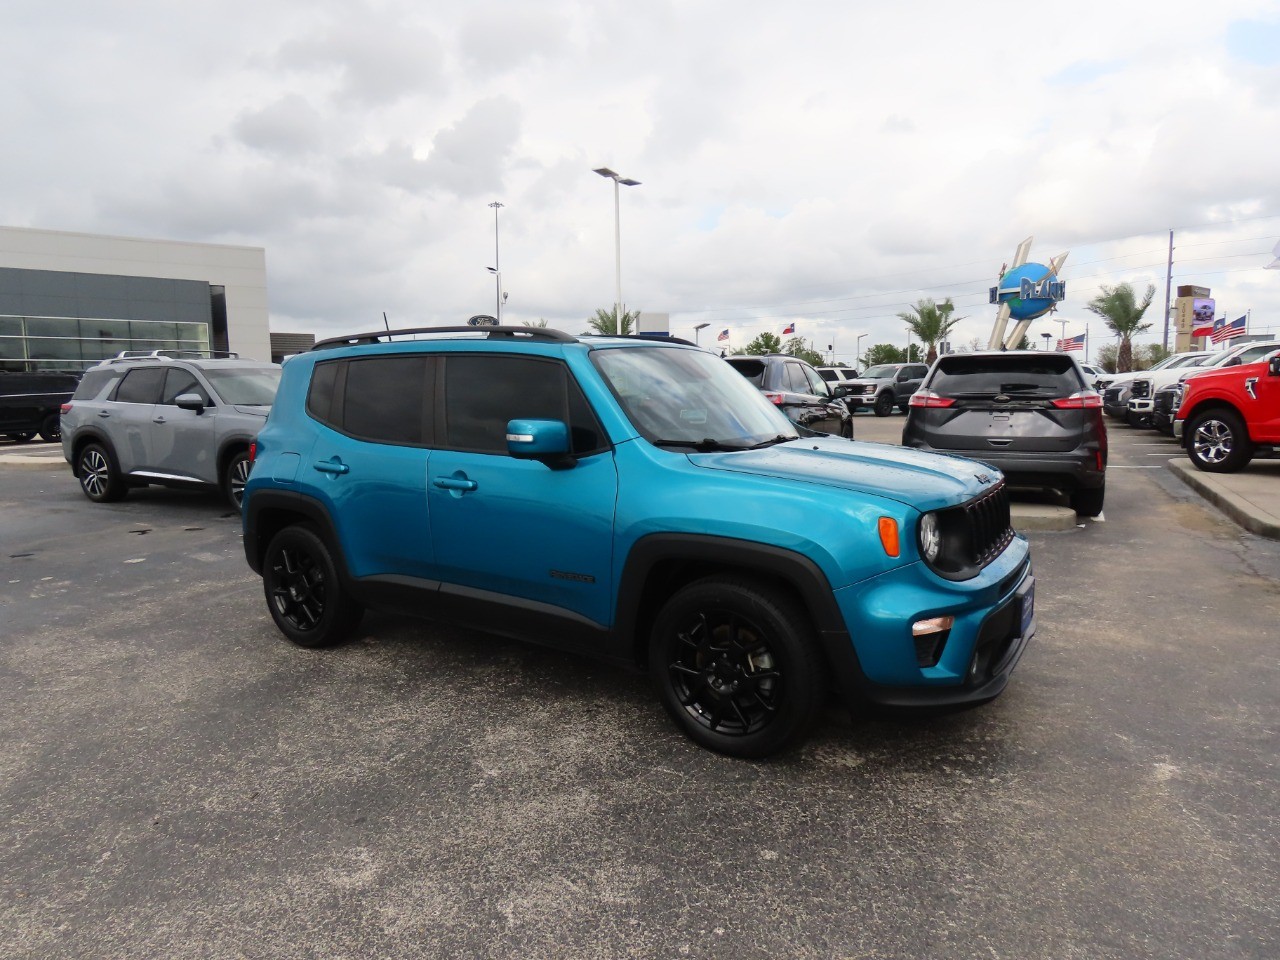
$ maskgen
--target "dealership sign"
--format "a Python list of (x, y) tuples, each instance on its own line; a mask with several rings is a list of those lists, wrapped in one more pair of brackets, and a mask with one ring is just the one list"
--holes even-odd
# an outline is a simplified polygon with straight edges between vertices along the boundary
[(989, 303), (1007, 305), (1011, 317), (1016, 320), (1033, 320), (1053, 310), (1056, 305), (1065, 299), (1066, 286), (1047, 265), (1035, 263), (1025, 263), (1004, 273), (997, 286), (989, 289)]

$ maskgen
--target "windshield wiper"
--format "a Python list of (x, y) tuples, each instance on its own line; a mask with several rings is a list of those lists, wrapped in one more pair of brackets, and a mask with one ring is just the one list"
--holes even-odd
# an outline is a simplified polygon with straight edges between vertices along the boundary
[(654, 445), (664, 447), (690, 448), (698, 452), (739, 451), (750, 448), (739, 444), (726, 444), (714, 438), (706, 438), (698, 441), (686, 440), (675, 440), (661, 439), (653, 441)]
[(778, 435), (772, 438), (755, 444), (746, 449), (759, 449), (800, 438), (797, 436), (792, 436)]

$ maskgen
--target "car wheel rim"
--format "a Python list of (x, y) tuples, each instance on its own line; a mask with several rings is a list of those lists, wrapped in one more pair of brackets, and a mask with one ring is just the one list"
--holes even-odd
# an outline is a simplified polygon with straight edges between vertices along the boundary
[(739, 737), (757, 733), (771, 723), (780, 708), (783, 689), (783, 677), (764, 633), (742, 618), (726, 613), (700, 613), (683, 629), (677, 630), (668, 668), (672, 688), (681, 706), (697, 724), (720, 735)]
[(1226, 459), (1232, 451), (1232, 432), (1226, 424), (1217, 420), (1207, 420), (1197, 428), (1193, 437), (1193, 447), (1198, 457), (1204, 462), (1216, 464)]
[(231, 471), (229, 485), (231, 496), (237, 506), (242, 506), (244, 490), (251, 467), (247, 458), (236, 461)]
[(83, 490), (91, 497), (101, 497), (107, 488), (109, 467), (103, 454), (95, 449), (85, 454), (81, 462), (81, 482)]
[(316, 629), (324, 615), (327, 591), (324, 571), (317, 559), (309, 550), (286, 547), (278, 551), (271, 566), (271, 601), (278, 616), (300, 632)]

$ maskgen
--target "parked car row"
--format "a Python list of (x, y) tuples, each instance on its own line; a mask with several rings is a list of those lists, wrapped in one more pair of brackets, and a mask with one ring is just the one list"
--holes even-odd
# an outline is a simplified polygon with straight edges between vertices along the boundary
[(1273, 455), (1280, 438), (1280, 368), (1273, 359), (1280, 353), (1280, 340), (1254, 341), (1225, 351), (1181, 353), (1152, 368), (1109, 386), (1104, 397), (1104, 412), (1136, 428), (1151, 427), (1178, 440), (1197, 469), (1213, 472), (1229, 472), (1243, 468), (1255, 455)]

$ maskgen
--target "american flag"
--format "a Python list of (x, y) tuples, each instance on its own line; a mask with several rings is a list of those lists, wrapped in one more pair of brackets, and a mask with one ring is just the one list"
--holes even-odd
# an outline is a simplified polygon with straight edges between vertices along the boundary
[(1245, 334), (1246, 330), (1247, 317), (1243, 316), (1229, 323), (1225, 323), (1225, 318), (1216, 324), (1210, 338), (1213, 343), (1223, 342)]
[(1059, 339), (1057, 343), (1057, 350), (1061, 352), (1066, 352), (1080, 350), (1084, 350), (1086, 336), (1084, 333), (1071, 338)]
[(729, 330), (725, 329), (719, 334), (717, 338), (717, 342), (728, 341), (730, 337), (729, 336)]

